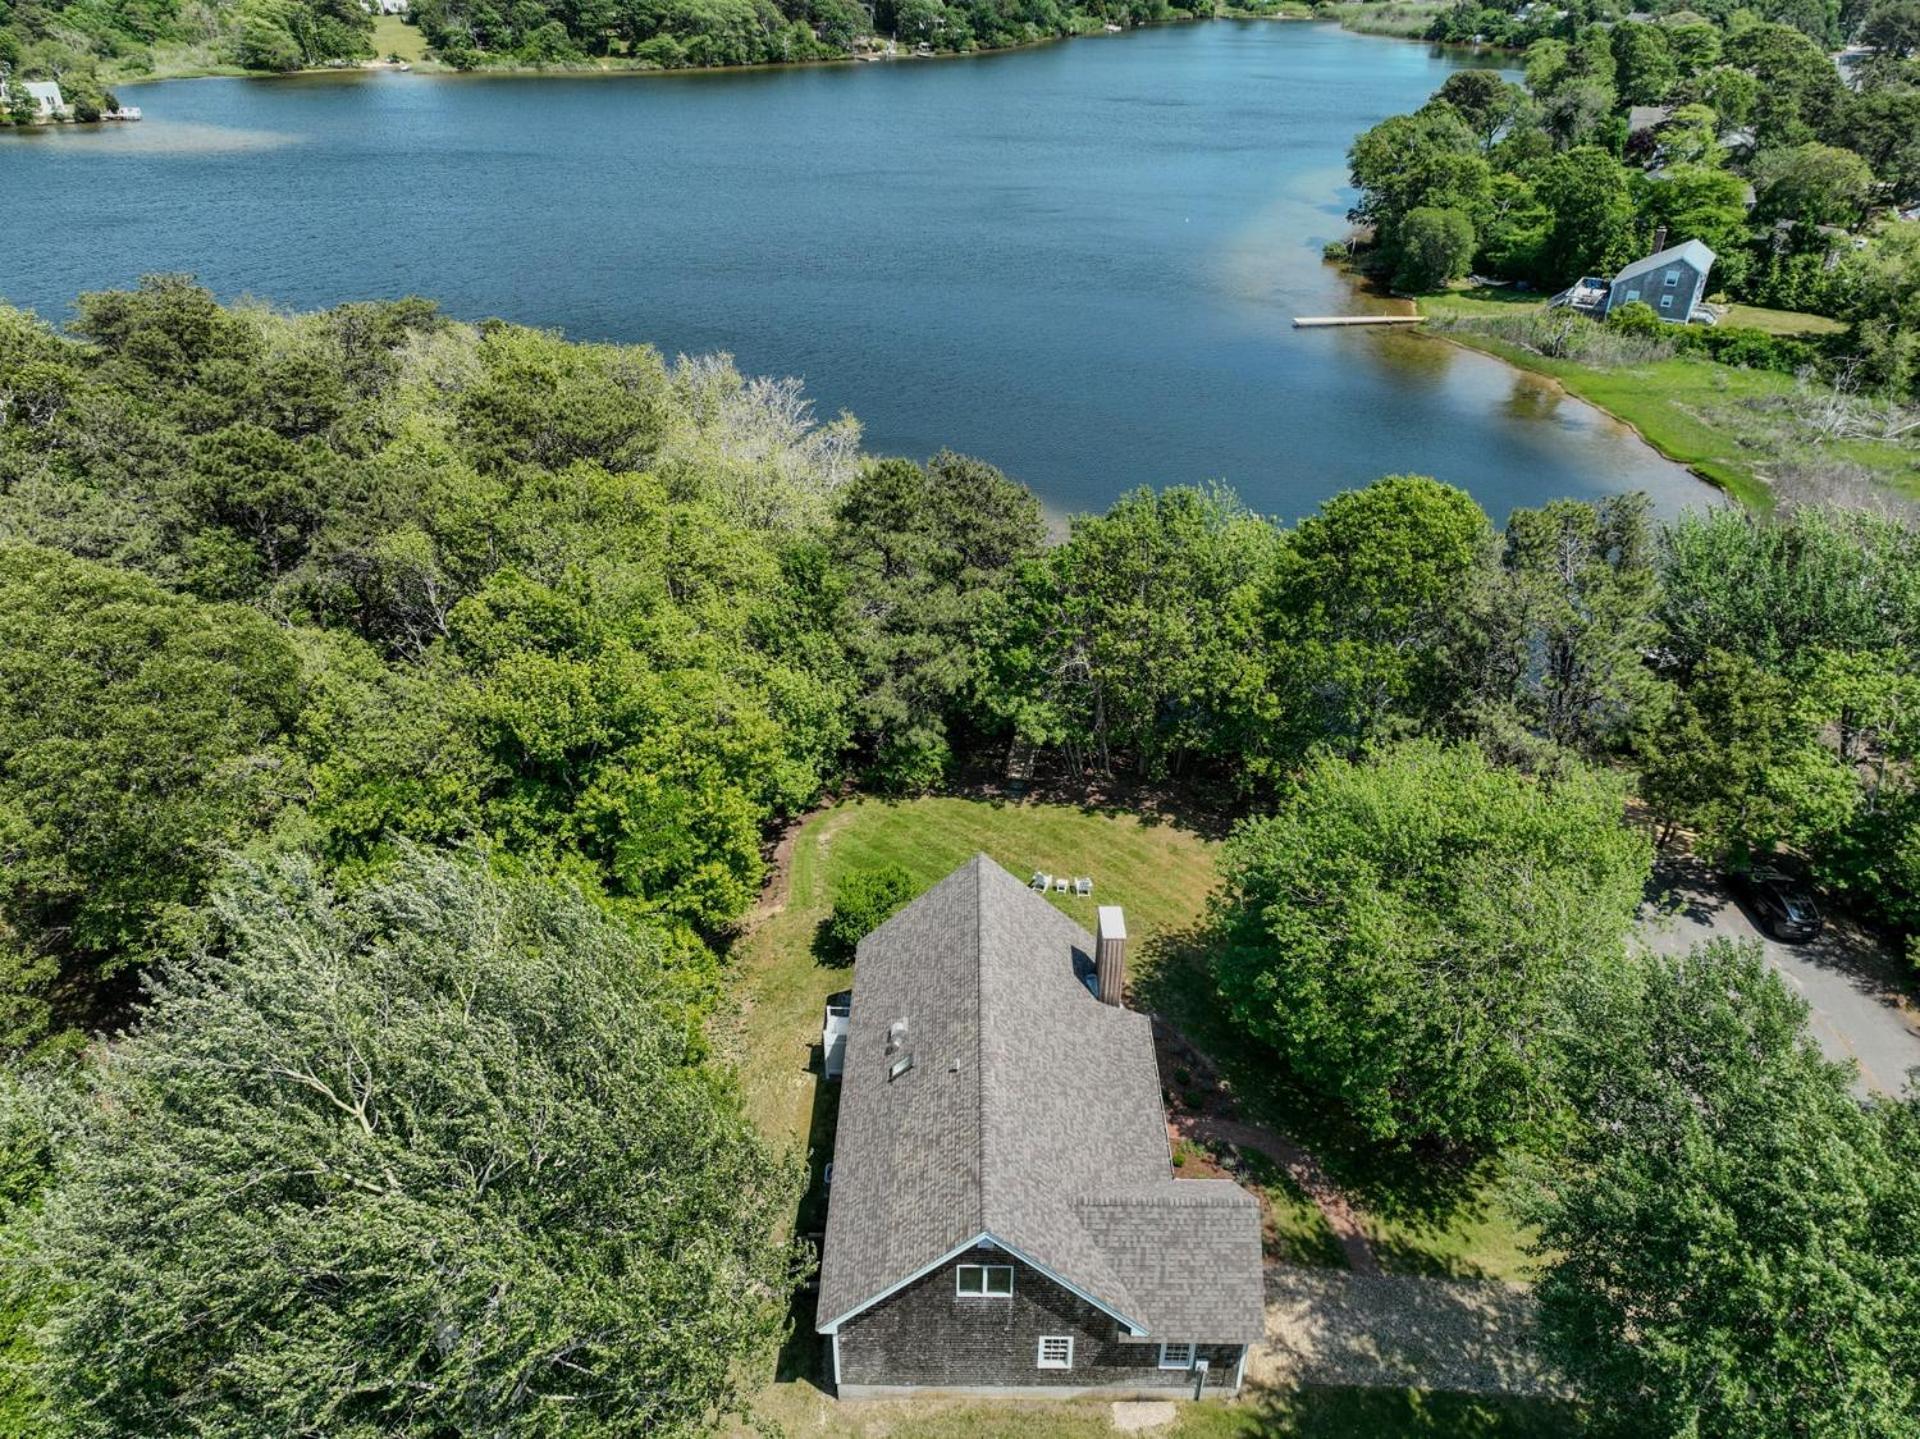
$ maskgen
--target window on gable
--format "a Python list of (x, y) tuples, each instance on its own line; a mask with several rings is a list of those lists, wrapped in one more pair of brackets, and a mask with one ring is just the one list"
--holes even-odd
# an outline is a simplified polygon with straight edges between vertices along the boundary
[(1013, 1268), (1009, 1265), (976, 1265), (964, 1264), (956, 1267), (956, 1292), (961, 1297), (1010, 1297), (1013, 1292)]
[(1670, 270), (1665, 273), (1664, 282), (1665, 286), (1669, 288), (1675, 288), (1679, 281), (1679, 272), (1676, 270)]
[(1158, 1368), (1165, 1370), (1185, 1370), (1192, 1368), (1194, 1357), (1194, 1345), (1190, 1343), (1162, 1343), (1160, 1346)]
[(1667, 295), (1663, 295), (1660, 299), (1660, 308), (1664, 310), (1671, 309), (1673, 304), (1673, 296)]
[(1074, 1341), (1073, 1336), (1041, 1336), (1038, 1341), (1037, 1367), (1043, 1369), (1070, 1369), (1072, 1364)]
[(1626, 297), (1626, 302), (1629, 303), (1637, 301), (1641, 298), (1641, 291), (1636, 288), (1628, 290)]

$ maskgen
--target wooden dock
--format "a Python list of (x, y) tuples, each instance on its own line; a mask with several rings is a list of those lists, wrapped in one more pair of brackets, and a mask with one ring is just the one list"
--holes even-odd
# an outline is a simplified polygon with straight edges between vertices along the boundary
[(1426, 317), (1418, 315), (1357, 315), (1359, 316), (1297, 317), (1292, 321), (1294, 328), (1303, 328), (1422, 324)]

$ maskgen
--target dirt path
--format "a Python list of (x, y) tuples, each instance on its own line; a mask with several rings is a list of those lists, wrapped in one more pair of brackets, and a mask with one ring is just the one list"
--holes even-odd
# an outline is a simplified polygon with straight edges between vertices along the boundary
[[(1281, 1167), (1295, 1185), (1316, 1205), (1340, 1245), (1352, 1273), (1375, 1276), (1384, 1273), (1352, 1203), (1309, 1151), (1290, 1137), (1268, 1127), (1244, 1121), (1235, 1114), (1232, 1097), (1211, 1060), (1162, 1014), (1153, 1016), (1157, 1057), (1168, 1094), (1183, 1096), (1183, 1102), (1169, 1105), (1168, 1122), (1172, 1135), (1196, 1143), (1214, 1140), (1259, 1152)], [(1196, 1107), (1181, 1070), (1197, 1079), (1202, 1097)]]
[(1175, 1134), (1192, 1142), (1216, 1140), (1261, 1153), (1281, 1167), (1297, 1187), (1316, 1205), (1339, 1243), (1350, 1270), (1355, 1274), (1379, 1276), (1385, 1272), (1370, 1244), (1353, 1205), (1307, 1150), (1286, 1136), (1252, 1123), (1214, 1116), (1177, 1113), (1169, 1120)]

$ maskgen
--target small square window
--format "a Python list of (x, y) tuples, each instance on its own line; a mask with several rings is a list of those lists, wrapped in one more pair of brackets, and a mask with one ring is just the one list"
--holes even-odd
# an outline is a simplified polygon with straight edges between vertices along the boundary
[(1673, 307), (1673, 296), (1669, 295), (1663, 295), (1660, 299), (1660, 308), (1667, 311)]
[(1671, 271), (1665, 272), (1664, 283), (1667, 288), (1673, 288), (1677, 286), (1679, 279), (1679, 275), (1677, 271)]
[(1011, 1266), (995, 1265), (958, 1265), (956, 1269), (956, 1293), (962, 1297), (1010, 1297), (1013, 1291), (1013, 1270)]
[(1063, 1370), (1072, 1368), (1074, 1341), (1073, 1336), (1041, 1336), (1038, 1341), (1037, 1367), (1043, 1369), (1056, 1369)]
[(1160, 1347), (1158, 1368), (1165, 1370), (1185, 1370), (1192, 1368), (1194, 1357), (1194, 1345), (1190, 1343), (1162, 1343)]
[(1627, 292), (1626, 299), (1627, 304), (1641, 299), (1641, 291), (1638, 289), (1631, 289)]

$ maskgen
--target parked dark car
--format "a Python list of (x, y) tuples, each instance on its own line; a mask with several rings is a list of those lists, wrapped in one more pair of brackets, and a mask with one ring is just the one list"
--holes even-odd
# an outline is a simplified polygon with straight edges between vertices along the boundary
[(1812, 940), (1822, 931), (1824, 920), (1810, 887), (1804, 879), (1779, 867), (1760, 866), (1734, 876), (1742, 896), (1766, 932), (1778, 940), (1797, 943)]

